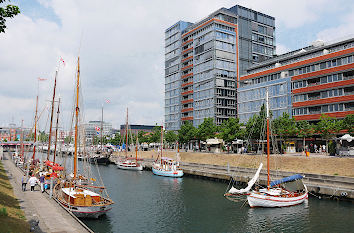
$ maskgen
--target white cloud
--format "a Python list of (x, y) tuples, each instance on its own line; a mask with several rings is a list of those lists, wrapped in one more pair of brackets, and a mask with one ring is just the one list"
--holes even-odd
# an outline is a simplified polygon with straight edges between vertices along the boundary
[(341, 40), (348, 39), (349, 37), (353, 38), (354, 36), (354, 3), (352, 6), (348, 6), (348, 13), (341, 16), (339, 20), (341, 22), (337, 26), (329, 28), (326, 29), (317, 33), (317, 39), (320, 39), (326, 41), (324, 42), (329, 42), (335, 40)]
[(279, 55), (289, 52), (290, 50), (289, 48), (282, 44), (276, 44), (276, 54)]
[[(149, 124), (162, 123), (164, 112), (164, 30), (179, 20), (194, 22), (202, 19), (212, 12), (222, 7), (229, 8), (237, 3), (274, 16), (279, 23), (289, 28), (299, 27), (307, 23), (316, 22), (320, 15), (327, 11), (329, 0), (297, 1), (286, 1), (276, 0), (266, 1), (260, 0), (235, 2), (230, 0), (220, 1), (206, 0), (202, 1), (194, 0), (168, 1), (164, 0), (146, 1), (137, 0), (127, 1), (107, 0), (103, 1), (69, 0), (37, 0), (48, 10), (53, 10), (60, 23), (41, 18), (39, 11), (35, 20), (27, 16), (25, 11), (7, 22), (8, 26), (6, 33), (0, 35), (0, 77), (2, 84), (2, 92), (0, 122), (9, 122), (13, 114), (18, 125), (23, 117), (26, 125), (30, 125), (34, 115), (35, 96), (37, 91), (37, 77), (47, 78), (49, 80), (40, 84), (40, 105), (42, 106), (51, 99), (54, 75), (60, 57), (64, 58), (66, 66), (60, 68), (58, 80), (58, 93), (62, 95), (63, 121), (68, 128), (70, 119), (77, 56), (80, 48), (82, 92), (86, 120), (100, 120), (100, 106), (107, 98), (112, 102), (105, 106), (105, 119), (117, 127), (125, 122), (125, 109), (129, 107), (131, 123)], [(48, 111), (44, 112), (41, 124), (43, 128), (46, 124)], [(286, 45), (278, 45), (278, 51), (287, 51)]]

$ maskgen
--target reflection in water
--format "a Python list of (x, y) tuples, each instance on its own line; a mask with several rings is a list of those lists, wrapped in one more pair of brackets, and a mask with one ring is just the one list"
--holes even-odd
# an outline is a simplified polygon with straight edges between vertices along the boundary
[[(109, 194), (115, 203), (112, 210), (98, 220), (82, 220), (95, 232), (200, 232), (206, 233), (225, 232), (351, 232), (354, 227), (352, 219), (354, 208), (351, 202), (340, 202), (311, 198), (306, 202), (297, 206), (282, 208), (249, 208), (245, 196), (237, 202), (232, 202), (223, 197), (227, 184), (185, 176), (185, 177), (177, 179), (153, 175), (151, 171), (144, 171), (140, 172), (117, 169), (115, 165), (99, 166), (101, 176)], [(94, 175), (98, 175), (95, 166), (91, 165)], [(66, 164), (70, 165), (73, 157), (68, 157)], [(83, 163), (79, 162), (79, 168)], [(46, 159), (46, 154), (42, 157)]]
[(309, 212), (308, 199), (302, 204), (298, 205), (284, 208), (249, 208), (247, 212), (248, 217), (247, 221), (246, 230), (248, 232), (303, 232), (307, 228), (309, 216)]

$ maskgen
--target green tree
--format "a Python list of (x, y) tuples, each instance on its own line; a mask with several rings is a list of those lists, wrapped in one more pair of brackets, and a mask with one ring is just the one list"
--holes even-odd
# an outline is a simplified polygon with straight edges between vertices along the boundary
[(215, 134), (217, 130), (217, 126), (214, 123), (214, 122), (213, 118), (205, 118), (202, 124), (201, 123), (195, 131), (195, 137), (200, 141), (206, 141), (206, 139), (210, 138), (214, 138)]
[(167, 143), (171, 144), (176, 142), (177, 140), (177, 136), (175, 132), (173, 131), (167, 131), (165, 135), (165, 139)]
[(297, 124), (296, 125), (298, 130), (297, 131), (298, 137), (304, 138), (303, 139), (303, 151), (305, 151), (305, 139), (310, 136), (313, 135), (314, 131), (314, 127), (307, 121), (299, 121), (295, 123)]
[[(12, 5), (8, 5), (0, 7), (0, 33), (4, 33), (6, 28), (5, 22), (6, 24), (6, 18), (12, 18), (16, 15), (20, 13), (18, 6)], [(1, 4), (7, 1), (5, 0), (0, 0), (0, 4)]]
[(342, 129), (347, 130), (349, 134), (353, 135), (352, 134), (354, 133), (354, 114), (350, 114), (348, 115), (343, 119), (342, 124), (343, 122), (342, 127)]
[(183, 144), (183, 143), (187, 143), (192, 140), (195, 136), (195, 128), (191, 122), (187, 121), (182, 125), (180, 130), (178, 132), (178, 141)]
[(150, 134), (149, 138), (149, 142), (152, 143), (157, 143), (161, 141), (161, 126), (156, 126), (153, 128), (153, 132)]
[(265, 138), (264, 133), (265, 133), (266, 121), (266, 112), (265, 105), (263, 104), (259, 113), (252, 116), (246, 124), (246, 128), (245, 129), (248, 135), (247, 134), (247, 138), (255, 140), (259, 140), (263, 138), (264, 139)]
[(219, 128), (220, 135), (223, 140), (227, 143), (233, 143), (231, 142), (238, 138), (243, 138), (243, 133), (240, 127), (241, 127), (242, 124), (239, 123), (239, 119), (237, 118), (230, 118), (226, 121), (224, 121), (224, 122)]
[(336, 121), (335, 119), (328, 116), (329, 115), (322, 114), (320, 118), (320, 120), (317, 124), (315, 128), (317, 133), (319, 133), (324, 140), (325, 138), (326, 144), (326, 153), (328, 153), (328, 140), (334, 136), (332, 135), (334, 135), (340, 131), (341, 127), (340, 121)]
[(294, 118), (290, 118), (289, 114), (285, 112), (283, 112), (282, 116), (278, 118), (273, 121), (273, 128), (275, 132), (274, 133), (278, 135), (283, 142), (283, 144), (286, 148), (286, 141), (288, 138), (296, 136), (298, 130), (296, 126), (296, 123)]

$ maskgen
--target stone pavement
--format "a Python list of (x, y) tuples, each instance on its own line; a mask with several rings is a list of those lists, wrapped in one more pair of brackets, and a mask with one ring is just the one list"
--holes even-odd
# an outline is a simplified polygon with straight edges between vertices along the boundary
[(75, 232), (81, 233), (85, 232), (90, 232), (84, 227), (72, 216), (57, 203), (52, 199), (49, 198), (47, 194), (42, 194), (39, 186), (36, 186), (35, 191), (31, 192), (29, 184), (27, 184), (27, 189), (24, 193), (21, 189), (21, 178), (23, 174), (18, 167), (16, 167), (7, 154), (2, 161), (6, 170), (7, 170), (9, 178), (13, 188), (14, 193), (18, 200), (21, 208), (24, 212), (27, 220), (32, 224), (39, 219), (39, 229), (37, 228), (35, 232), (50, 232), (54, 233)]

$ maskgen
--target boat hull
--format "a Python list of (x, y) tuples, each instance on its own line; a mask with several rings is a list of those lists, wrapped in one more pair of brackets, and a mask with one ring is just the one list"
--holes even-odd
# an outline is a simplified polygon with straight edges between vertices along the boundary
[(74, 206), (68, 206), (67, 203), (63, 202), (64, 201), (59, 200), (62, 205), (68, 210), (73, 213), (76, 217), (81, 218), (98, 218), (106, 213), (113, 208), (110, 207), (110, 205), (104, 206), (78, 206), (72, 207)]
[(106, 165), (110, 164), (110, 162), (109, 157), (92, 157), (94, 158), (90, 158), (90, 163), (96, 164), (94, 163), (96, 163), (100, 165)]
[(125, 165), (121, 163), (120, 164), (118, 161), (117, 166), (119, 169), (128, 170), (141, 171), (143, 170), (143, 166), (140, 164), (133, 166)]
[(170, 177), (178, 178), (183, 176), (183, 172), (182, 170), (170, 171), (163, 170), (159, 169), (154, 169), (156, 168), (152, 167), (152, 172), (156, 175)]
[(271, 196), (252, 192), (247, 197), (248, 202), (251, 208), (252, 207), (285, 207), (297, 205), (303, 203), (307, 198), (308, 200), (308, 194), (307, 192), (301, 195), (295, 197), (291, 197)]

